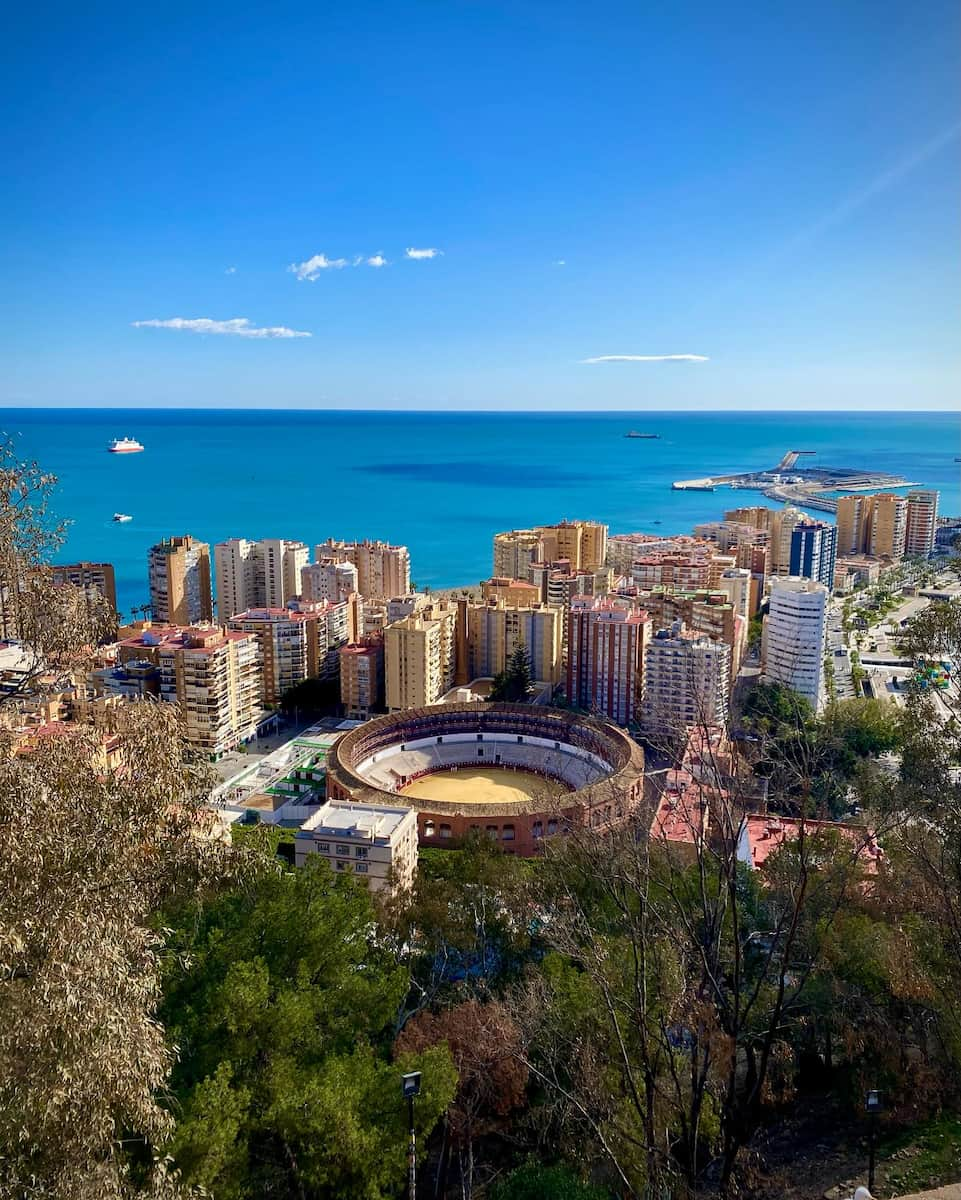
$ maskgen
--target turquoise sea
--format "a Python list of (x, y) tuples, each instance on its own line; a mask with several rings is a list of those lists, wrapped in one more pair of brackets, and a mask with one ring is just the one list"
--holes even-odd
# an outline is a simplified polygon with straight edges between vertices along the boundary
[[(116, 568), (120, 608), (125, 611), (147, 600), (146, 551), (160, 537), (188, 533), (212, 543), (231, 537), (286, 537), (314, 544), (329, 537), (386, 539), (410, 546), (413, 578), (419, 586), (443, 587), (476, 581), (491, 571), (491, 536), (500, 529), (581, 517), (606, 521), (614, 532), (686, 533), (695, 522), (719, 518), (726, 506), (763, 501), (756, 492), (671, 493), (672, 480), (773, 466), (789, 448), (817, 451), (810, 463), (888, 471), (942, 491), (942, 514), (961, 515), (961, 415), (946, 413), (517, 413), (430, 413), (245, 410), (36, 410), (0, 409), (0, 430), (16, 436), (19, 453), (34, 458), (59, 477), (58, 513), (73, 521), (61, 560), (109, 560)], [(108, 455), (108, 441), (129, 434), (147, 447), (142, 455)], [(628, 440), (622, 435), (630, 429), (659, 433), (659, 440)], [(112, 523), (115, 510), (133, 515), (130, 524)]]

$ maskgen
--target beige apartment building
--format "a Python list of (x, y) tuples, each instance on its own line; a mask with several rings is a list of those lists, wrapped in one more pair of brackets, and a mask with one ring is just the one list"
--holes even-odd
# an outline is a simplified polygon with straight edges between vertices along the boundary
[(376, 711), (382, 710), (385, 702), (384, 689), (384, 640), (382, 632), (366, 636), (361, 642), (340, 647), (340, 695), (345, 717), (357, 720), (366, 720)]
[(56, 565), (51, 568), (53, 584), (70, 584), (81, 589), (87, 594), (97, 594), (109, 603), (114, 612), (117, 613), (117, 603), (114, 567), (108, 563), (79, 562), (74, 564)]
[(496, 576), (482, 582), (481, 587), (483, 601), (502, 601), (506, 604), (516, 606), (528, 606), (543, 600), (539, 588), (530, 580), (503, 576)]
[(315, 559), (331, 558), (341, 562), (350, 562), (357, 568), (359, 593), (366, 599), (387, 600), (394, 596), (404, 595), (410, 592), (410, 560), (407, 546), (394, 546), (382, 541), (368, 541), (350, 542), (331, 540), (316, 546)]
[(346, 600), (352, 595), (360, 592), (358, 571), (353, 563), (326, 557), (313, 564), (304, 566), (301, 571), (301, 595), (305, 602), (329, 601), (334, 602)]
[(261, 650), (265, 705), (276, 707), (288, 691), (308, 678), (333, 678), (339, 668), (339, 649), (349, 641), (348, 603), (322, 603), (312, 605), (304, 604), (296, 608), (255, 608), (236, 615), (228, 622), (228, 629), (252, 634), (256, 637)]
[(528, 579), (528, 568), (530, 564), (539, 560), (541, 556), (541, 541), (539, 533), (535, 529), (504, 531), (495, 535), (493, 541), (493, 574), (494, 578), (524, 580)]
[(608, 526), (597, 522), (564, 520), (556, 524), (503, 532), (495, 535), (493, 542), (493, 577), (524, 579), (529, 578), (529, 568), (536, 563), (558, 563), (563, 560), (568, 563), (571, 570), (593, 570), (605, 564), (607, 552)]
[(251, 633), (225, 630), (217, 626), (185, 627), (155, 627), (147, 625), (139, 634), (118, 643), (118, 659), (120, 663), (152, 664), (160, 670), (159, 694), (162, 701), (177, 705), (182, 716), (187, 740), (214, 760), (253, 735), (263, 714), (263, 679), (260, 648), (256, 637)]
[(470, 606), (467, 610), (467, 635), (468, 679), (493, 676), (505, 669), (511, 655), (519, 644), (525, 648), (530, 656), (533, 678), (540, 682), (559, 683), (561, 679), (563, 614), (559, 609), (543, 605), (518, 606), (499, 601), (493, 601), (487, 604)]
[(442, 602), (388, 625), (385, 631), (385, 680), (386, 704), (389, 713), (434, 704), (453, 686), (455, 677), (457, 606), (448, 602)]
[(213, 617), (210, 552), (209, 545), (187, 535), (165, 539), (148, 550), (148, 565), (151, 611), (153, 619), (156, 623), (186, 626), (211, 621)]
[(866, 548), (867, 552), (876, 557), (888, 557), (896, 561), (904, 556), (907, 525), (908, 503), (904, 497), (884, 493), (871, 496), (870, 515), (870, 543)]
[(264, 539), (255, 543), (239, 537), (214, 545), (214, 561), (217, 589), (218, 613), (222, 622), (251, 608), (285, 606), (290, 599), (301, 593), (301, 573), (309, 559), (309, 549), (305, 543), (281, 539)]
[[(891, 492), (865, 495), (850, 495), (839, 498), (836, 516), (837, 528), (837, 553), (842, 556), (865, 553), (877, 557), (884, 557), (897, 561), (905, 554), (908, 513), (908, 500)], [(772, 566), (772, 573), (778, 573)]]
[(564, 521), (556, 524), (536, 527), (541, 539), (542, 551), (541, 560), (551, 562), (567, 560), (574, 570), (593, 570), (606, 564), (608, 527), (600, 523), (588, 521)]
[(305, 820), (295, 835), (295, 864), (303, 867), (311, 853), (323, 856), (335, 873), (352, 873), (365, 881), (371, 890), (408, 890), (412, 887), (417, 865), (418, 841), (416, 810), (400, 806), (363, 805), (331, 800)]

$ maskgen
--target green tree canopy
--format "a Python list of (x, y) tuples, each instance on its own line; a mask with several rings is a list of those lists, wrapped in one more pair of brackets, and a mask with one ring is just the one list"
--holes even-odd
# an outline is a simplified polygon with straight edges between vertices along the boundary
[(267, 875), (254, 887), (228, 894), (207, 909), (181, 913), (175, 943), (186, 954), (172, 963), (163, 1011), (169, 1030), (182, 1055), (173, 1080), (180, 1121), (170, 1150), (189, 1183), (206, 1187), (225, 1200), (272, 1195), (376, 1199), (397, 1194), (405, 1176), (406, 1116), (399, 1089), (399, 1072), (416, 1068), (425, 1074), (415, 1111), (420, 1136), (428, 1133), (453, 1098), (457, 1078), (447, 1048), (441, 1045), (391, 1063), (389, 1053), (396, 1012), (409, 987), (408, 973), (377, 943), (370, 895), (349, 877), (334, 876), (325, 862), (314, 856), (302, 870)]

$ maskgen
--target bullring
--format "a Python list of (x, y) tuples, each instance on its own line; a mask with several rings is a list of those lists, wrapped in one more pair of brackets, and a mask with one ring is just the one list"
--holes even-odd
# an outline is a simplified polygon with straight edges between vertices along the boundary
[(622, 730), (608, 722), (549, 707), (481, 702), (449, 704), (409, 710), (370, 721), (338, 739), (327, 762), (328, 797), (368, 804), (408, 804), (417, 811), (420, 845), (454, 844), (473, 830), (485, 833), (519, 856), (538, 854), (545, 838), (579, 824), (605, 829), (623, 822), (642, 800), (644, 759), (640, 747)]

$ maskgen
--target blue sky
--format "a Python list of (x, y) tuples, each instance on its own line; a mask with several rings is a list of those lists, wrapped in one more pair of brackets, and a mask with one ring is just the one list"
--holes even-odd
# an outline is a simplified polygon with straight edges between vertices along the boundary
[[(955, 0), (731, 3), (369, 3), (345, 4), (20, 6), (9, 21), (0, 63), (6, 114), (0, 145), (12, 184), (0, 191), (0, 326), (4, 405), (490, 408), (957, 408), (959, 393), (959, 17)], [(678, 356), (708, 360), (585, 362), (587, 358)], [(214, 321), (217, 333), (141, 323)]]

